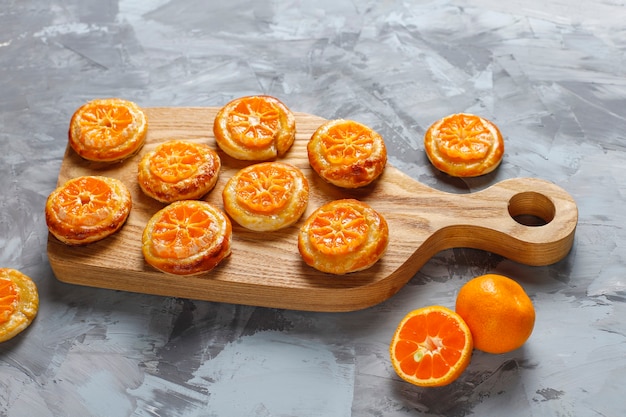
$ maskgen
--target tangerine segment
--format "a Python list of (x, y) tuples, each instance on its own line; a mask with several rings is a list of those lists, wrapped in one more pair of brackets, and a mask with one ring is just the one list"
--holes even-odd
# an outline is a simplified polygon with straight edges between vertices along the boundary
[(472, 335), (469, 328), (461, 317), (453, 311), (445, 307), (439, 306), (430, 306), (415, 310), (406, 315), (399, 324), (392, 338), (390, 345), (390, 352), (391, 362), (396, 372), (403, 380), (419, 386), (442, 386), (450, 384), (460, 376), (470, 363), (473, 346)]
[(315, 131), (307, 145), (308, 158), (313, 169), (325, 180), (340, 187), (349, 188), (361, 187), (369, 184), (381, 175), (387, 162), (387, 154), (384, 141), (380, 135), (367, 126), (354, 121), (340, 119), (326, 122)]
[(231, 157), (242, 160), (267, 160), (285, 154), (292, 145), (295, 139), (295, 115), (279, 100), (271, 96), (261, 95), (242, 97), (229, 102), (218, 112), (214, 121), (214, 132), (218, 146)]
[(35, 283), (29, 277), (17, 270), (8, 268), (0, 268), (0, 343), (12, 338), (28, 327), (37, 314), (39, 305), (39, 300), (38, 291)]
[(272, 231), (287, 227), (295, 223), (302, 215), (307, 207), (309, 196), (309, 187), (308, 182), (302, 171), (292, 165), (279, 162), (265, 162), (248, 166), (235, 174), (227, 183), (222, 194), (226, 212), (239, 224), (249, 229), (257, 231)]
[(144, 230), (142, 238), (142, 249), (145, 260), (154, 267), (162, 271), (178, 275), (191, 275), (206, 272), (212, 269), (231, 253), (232, 228), (230, 222), (224, 213), (213, 205), (205, 201), (189, 200), (185, 200), (172, 203), (154, 214), (149, 221)]
[(112, 162), (127, 158), (139, 150), (144, 144), (148, 126), (146, 117), (142, 109), (133, 102), (116, 98), (94, 99), (77, 109), (71, 118), (68, 137), (70, 146), (83, 158), (94, 161)]
[(119, 230), (126, 220), (130, 212), (132, 204), (130, 192), (122, 182), (116, 179), (102, 176), (82, 176), (70, 180), (53, 191), (47, 199), (45, 208), (46, 222), (50, 232), (61, 241), (69, 245), (82, 245), (101, 240)]
[(298, 249), (305, 263), (321, 271), (336, 274), (343, 274), (362, 270), (371, 267), (382, 257), (386, 250), (389, 240), (388, 224), (382, 215), (365, 203), (352, 199), (334, 200), (322, 206), (316, 210), (310, 215), (301, 228), (298, 237)]
[(451, 175), (461, 177), (471, 177), (485, 174), (491, 172), (500, 164), (504, 151), (504, 140), (497, 126), (488, 120), (476, 115), (461, 113), (444, 117), (430, 126), (425, 135), (424, 145), (428, 158), (436, 168)]
[(519, 348), (525, 343), (532, 333), (535, 321), (535, 312), (532, 302), (521, 285), (511, 278), (497, 274), (486, 274), (472, 279), (463, 285), (457, 295), (455, 310), (465, 321), (472, 332), (475, 348), (482, 351), (496, 354), (505, 353)]
[(138, 165), (138, 183), (145, 194), (163, 203), (170, 203), (175, 201), (191, 199), (199, 199), (213, 189), (216, 185), (221, 167), (221, 161), (217, 153), (206, 144), (197, 143), (180, 140), (172, 140), (159, 145), (152, 151), (144, 155)]

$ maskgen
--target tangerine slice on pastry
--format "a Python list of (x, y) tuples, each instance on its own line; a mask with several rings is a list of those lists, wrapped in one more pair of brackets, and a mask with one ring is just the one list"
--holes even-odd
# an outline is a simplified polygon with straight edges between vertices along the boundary
[(296, 127), (295, 117), (288, 107), (276, 98), (264, 95), (242, 97), (231, 101), (219, 110), (214, 121), (214, 133), (217, 145), (228, 155), (238, 160), (263, 161), (268, 160), (284, 155), (292, 145), (295, 139)]
[(38, 311), (39, 303), (38, 291), (36, 285), (31, 278), (17, 270), (8, 268), (0, 268), (0, 342), (6, 341), (14, 337), (28, 327), (36, 316)]
[(208, 145), (179, 140), (172, 140), (159, 145), (152, 151), (144, 155), (138, 165), (138, 183), (145, 194), (163, 203), (170, 203), (175, 201), (191, 199), (199, 199), (213, 189), (217, 182), (221, 164), (218, 154), (212, 149)]
[(295, 223), (301, 216), (307, 207), (309, 196), (309, 187), (307, 179), (299, 169), (289, 164), (278, 162), (265, 162), (249, 166), (237, 172), (226, 184), (223, 191), (224, 208), (234, 221), (246, 228), (256, 231), (272, 231), (287, 227)]
[(342, 199), (333, 201), (322, 206), (312, 213), (301, 228), (298, 237), (298, 249), (305, 263), (320, 271), (335, 274), (344, 274), (369, 268), (377, 262), (385, 253), (389, 240), (389, 232), (388, 225), (384, 217), (364, 202), (353, 199)]
[(83, 176), (71, 179), (51, 193), (46, 201), (45, 210), (46, 221), (49, 231), (60, 241), (69, 245), (82, 245), (90, 243), (106, 238), (121, 228), (127, 219), (132, 205), (131, 194), (125, 185), (119, 180), (113, 178), (101, 176)]
[(148, 124), (146, 116), (141, 108), (133, 102), (117, 98), (94, 99), (78, 108), (73, 115), (70, 122), (68, 137), (70, 146), (83, 158), (91, 161), (108, 162), (120, 161), (134, 154), (144, 145), (147, 132)]

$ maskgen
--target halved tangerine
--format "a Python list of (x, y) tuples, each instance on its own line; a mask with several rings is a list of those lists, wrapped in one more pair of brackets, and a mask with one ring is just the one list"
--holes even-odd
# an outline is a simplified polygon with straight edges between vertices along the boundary
[(221, 162), (217, 153), (206, 144), (197, 143), (180, 140), (171, 140), (158, 145), (154, 150), (145, 154), (138, 164), (138, 183), (145, 194), (161, 202), (168, 203), (181, 200), (192, 199), (199, 199), (213, 189), (216, 185), (221, 167)]
[(133, 102), (117, 98), (94, 99), (77, 109), (71, 118), (68, 137), (70, 146), (82, 157), (88, 160), (107, 162), (118, 161), (127, 158), (137, 152), (144, 145), (148, 126), (147, 119), (142, 109)]
[(427, 387), (448, 385), (457, 379), (464, 371), (470, 363), (473, 349), (472, 336), (468, 326), (458, 314), (444, 306), (429, 306), (412, 311), (402, 319), (393, 335), (390, 345), (390, 352), (391, 362), (396, 373), (404, 380), (415, 385)]
[(241, 97), (230, 102), (220, 109), (214, 120), (214, 133), (218, 146), (227, 154), (236, 159), (262, 161), (284, 155), (292, 145), (295, 139), (296, 125), (295, 117), (288, 107), (278, 99), (267, 95)]
[(210, 271), (231, 253), (232, 227), (228, 218), (219, 208), (205, 201), (191, 200), (184, 200), (172, 203), (160, 210), (151, 217), (144, 230), (142, 238), (142, 252), (147, 263), (164, 272), (180, 275), (192, 275)]
[(31, 278), (17, 270), (8, 268), (0, 268), (0, 343), (12, 338), (28, 327), (37, 314), (39, 303), (38, 291), (36, 285)]
[(497, 126), (489, 120), (473, 114), (460, 113), (447, 116), (432, 124), (426, 132), (424, 142), (426, 154), (433, 165), (438, 169), (450, 175), (460, 177), (472, 177), (486, 174), (494, 170), (501, 162), (504, 151), (504, 140)]
[(309, 187), (307, 179), (299, 169), (289, 164), (278, 162), (265, 162), (249, 166), (237, 172), (227, 183), (223, 191), (223, 198), (225, 210), (238, 224), (251, 230), (260, 231), (272, 231), (287, 227), (295, 223), (301, 216), (307, 207), (309, 196)]
[(381, 258), (386, 250), (389, 240), (389, 232), (387, 223), (383, 216), (365, 203), (354, 199), (344, 199), (330, 202), (320, 207), (310, 215), (301, 228), (298, 237), (298, 249), (305, 263), (321, 271), (336, 274), (343, 274), (369, 268)]
[(307, 148), (309, 161), (313, 169), (326, 181), (343, 188), (355, 188), (368, 185), (381, 175), (386, 165), (387, 159), (387, 154), (384, 141), (379, 134), (367, 126), (351, 120), (338, 119), (326, 122), (315, 131), (308, 143)]
[(51, 234), (64, 243), (71, 245), (83, 245), (100, 240), (114, 233), (122, 227), (130, 212), (132, 204), (131, 195), (128, 189), (120, 180), (103, 176), (84, 176), (71, 179), (51, 193), (46, 202), (45, 208), (46, 222)]

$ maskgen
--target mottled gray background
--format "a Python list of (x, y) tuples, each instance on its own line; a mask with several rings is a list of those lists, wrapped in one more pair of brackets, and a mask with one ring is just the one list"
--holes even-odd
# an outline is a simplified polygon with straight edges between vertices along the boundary
[[(625, 217), (626, 15), (623, 2), (604, 0), (576, 2), (568, 0), (312, 1), (88, 0), (2, 0), (0, 14), (0, 266), (20, 269), (37, 281), (41, 298), (40, 314), (28, 330), (0, 346), (0, 416), (351, 416), (622, 416), (626, 414)], [(424, 184), (449, 192), (470, 193), (507, 178), (531, 176), (551, 180), (572, 194), (581, 210), (574, 248), (567, 258), (549, 267), (527, 267), (479, 250), (455, 249), (437, 254), (394, 298), (367, 310), (338, 314), (297, 312), (152, 296), (66, 285), (55, 280), (46, 257), (47, 231), (43, 215), (44, 200), (54, 187), (65, 148), (68, 121), (75, 108), (91, 98), (119, 96), (146, 106), (220, 106), (240, 95), (266, 93), (281, 98), (291, 109), (331, 118), (352, 118), (376, 128), (388, 142), (392, 163)], [(467, 371), (450, 387), (423, 389), (401, 382), (388, 361), (388, 343), (397, 322), (411, 309), (432, 304), (453, 306), (456, 291), (466, 280), (489, 271), (514, 276), (526, 289), (536, 305), (537, 321), (533, 335), (521, 349), (501, 356), (476, 352)], [(506, 155), (497, 172), (477, 179), (456, 180), (434, 171), (425, 158), (421, 143), (424, 130), (438, 117), (461, 111), (477, 113), (498, 123), (506, 138)]]

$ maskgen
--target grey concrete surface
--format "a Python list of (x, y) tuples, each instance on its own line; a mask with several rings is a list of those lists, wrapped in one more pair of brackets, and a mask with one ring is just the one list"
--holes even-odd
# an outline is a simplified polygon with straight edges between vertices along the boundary
[[(626, 10), (622, 2), (603, 0), (572, 2), (568, 0), (312, 1), (87, 0), (4, 0), (0, 12), (0, 266), (21, 269), (37, 282), (41, 299), (40, 314), (28, 330), (0, 346), (0, 415), (13, 417), (90, 416), (567, 416), (622, 416), (626, 414), (626, 285), (625, 274), (626, 138)], [(539, 177), (556, 183), (574, 196), (581, 212), (573, 250), (564, 260), (546, 267), (528, 267), (480, 250), (450, 249), (432, 258), (399, 293), (387, 301), (366, 310), (337, 314), (304, 312), (178, 299), (68, 285), (55, 280), (46, 256), (47, 231), (43, 214), (44, 200), (54, 188), (66, 145), (69, 119), (76, 108), (91, 98), (119, 96), (146, 106), (221, 106), (234, 97), (260, 93), (277, 96), (292, 109), (329, 118), (351, 118), (374, 127), (387, 140), (391, 163), (426, 185), (449, 192), (470, 193), (511, 177)], [(452, 385), (430, 390), (409, 385), (396, 377), (388, 358), (388, 344), (395, 326), (408, 311), (431, 303), (453, 307), (456, 291), (466, 280), (489, 271), (509, 275), (522, 284), (535, 304), (538, 319), (532, 336), (522, 348), (502, 356), (476, 352), (467, 371)], [(423, 154), (422, 137), (429, 124), (442, 116), (461, 111), (477, 113), (497, 123), (506, 137), (506, 155), (497, 172), (478, 178), (459, 181), (435, 171)]]

